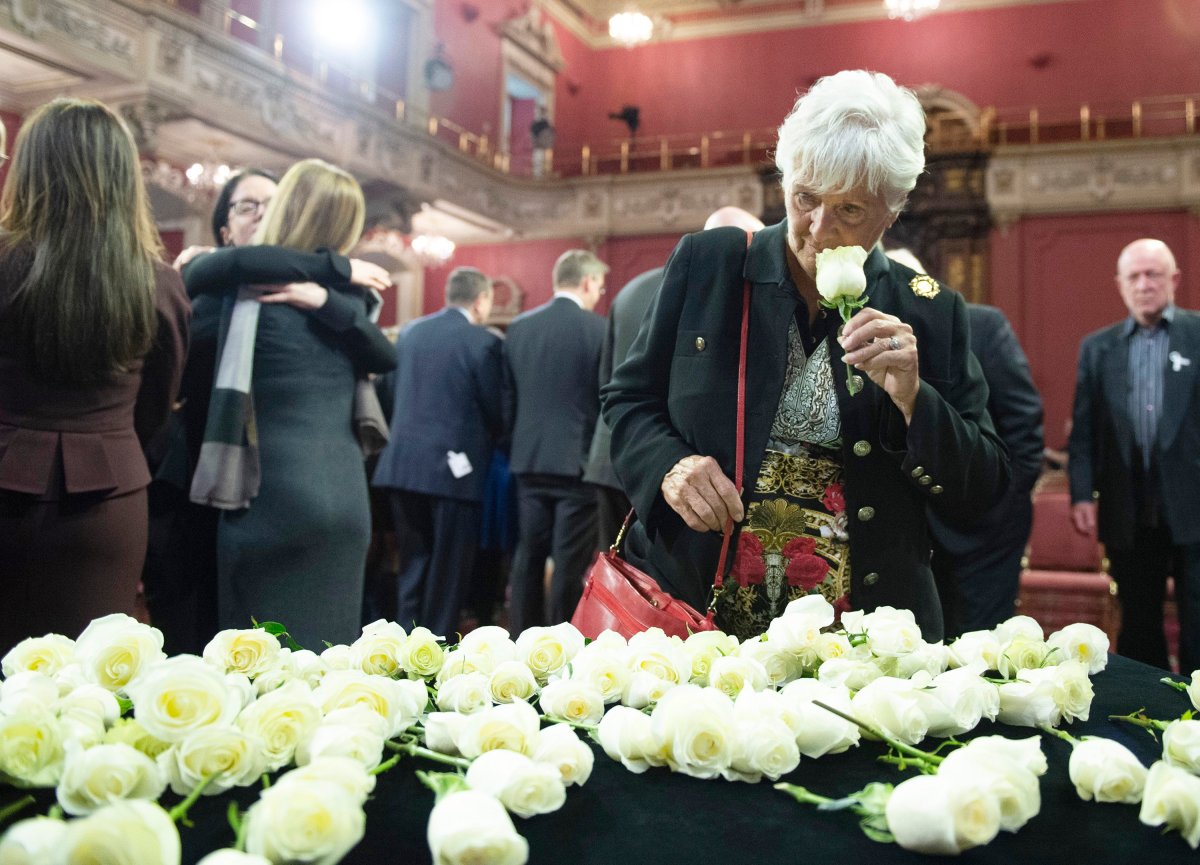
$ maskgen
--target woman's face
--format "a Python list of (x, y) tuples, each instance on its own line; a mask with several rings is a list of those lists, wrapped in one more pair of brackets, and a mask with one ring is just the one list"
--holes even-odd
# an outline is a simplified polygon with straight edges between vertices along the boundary
[(840, 195), (831, 194), (820, 196), (807, 189), (802, 182), (794, 179), (786, 197), (786, 208), (788, 219), (788, 246), (802, 268), (809, 276), (815, 279), (816, 271), (815, 257), (818, 252), (841, 246), (860, 246), (870, 251), (897, 216), (888, 208), (883, 195), (869, 193), (862, 185)]
[(231, 195), (226, 225), (221, 229), (222, 240), (226, 246), (243, 246), (249, 244), (261, 220), (267, 205), (276, 191), (277, 184), (268, 178), (256, 175), (252, 175), (241, 180)]

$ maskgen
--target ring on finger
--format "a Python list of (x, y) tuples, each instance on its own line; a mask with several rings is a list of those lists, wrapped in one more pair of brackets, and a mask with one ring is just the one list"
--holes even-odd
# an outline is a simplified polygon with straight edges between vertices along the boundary
[(888, 338), (888, 346), (890, 350), (894, 351), (898, 351), (901, 347), (900, 340), (894, 335)]

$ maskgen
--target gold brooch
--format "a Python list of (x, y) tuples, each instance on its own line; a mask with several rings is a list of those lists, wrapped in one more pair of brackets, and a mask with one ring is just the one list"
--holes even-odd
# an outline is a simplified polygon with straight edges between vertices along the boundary
[(939, 293), (940, 289), (935, 279), (927, 275), (917, 275), (910, 282), (910, 287), (917, 296), (928, 299), (936, 297)]

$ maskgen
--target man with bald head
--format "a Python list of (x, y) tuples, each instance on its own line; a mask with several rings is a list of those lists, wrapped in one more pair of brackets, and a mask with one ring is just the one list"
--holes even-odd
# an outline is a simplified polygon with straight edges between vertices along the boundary
[(1118, 653), (1164, 668), (1169, 664), (1162, 623), (1166, 576), (1173, 575), (1180, 622), (1180, 665), (1185, 673), (1200, 667), (1200, 393), (1200, 314), (1175, 307), (1173, 298), (1182, 278), (1171, 250), (1159, 239), (1139, 239), (1126, 246), (1118, 257), (1116, 283), (1130, 317), (1086, 337), (1081, 346), (1074, 406), (1069, 465), (1074, 527), (1084, 534), (1096, 529), (1107, 551), (1122, 610), (1122, 624), (1117, 647)]

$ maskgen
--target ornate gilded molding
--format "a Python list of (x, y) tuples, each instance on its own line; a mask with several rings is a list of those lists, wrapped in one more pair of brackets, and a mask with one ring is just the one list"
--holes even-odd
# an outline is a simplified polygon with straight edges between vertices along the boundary
[(1025, 215), (1187, 208), (1200, 213), (1200, 137), (1171, 138), (1106, 141), (1000, 148), (993, 152), (987, 171), (987, 200), (994, 219), (1006, 225)]

